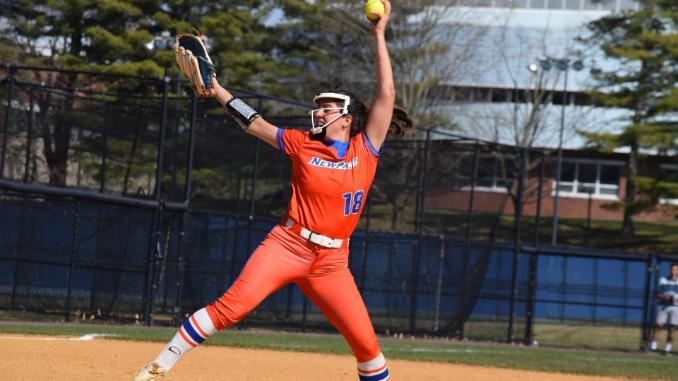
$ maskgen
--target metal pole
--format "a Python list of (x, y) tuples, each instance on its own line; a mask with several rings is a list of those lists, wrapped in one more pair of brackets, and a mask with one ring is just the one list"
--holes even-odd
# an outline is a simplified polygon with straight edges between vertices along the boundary
[(417, 313), (419, 275), (419, 273), (422, 251), (422, 245), (423, 233), (422, 224), (425, 193), (426, 171), (428, 154), (429, 154), (431, 139), (431, 132), (427, 129), (425, 146), (424, 151), (423, 168), (418, 179), (417, 189), (418, 193), (417, 208), (415, 228), (415, 233), (418, 233), (417, 238), (416, 247), (413, 254), (412, 263), (412, 288), (410, 298), (409, 331), (411, 334), (415, 334)]
[[(255, 147), (254, 162), (252, 173), (252, 182), (250, 190), (250, 208), (248, 218), (247, 248), (248, 255), (251, 251), (252, 231), (254, 222), (255, 204), (255, 197), (257, 177), (257, 173), (260, 154), (260, 149), (261, 143), (260, 139), (257, 139)], [(257, 110), (262, 110), (262, 99), (263, 98), (259, 97), (258, 102), (258, 106)]]
[[(599, 290), (598, 287), (599, 281), (599, 277), (598, 272), (599, 262), (597, 258), (592, 258), (593, 264), (593, 296), (593, 304), (591, 313), (592, 321), (592, 325), (597, 325), (597, 314), (598, 294)], [(627, 282), (627, 277), (625, 277), (625, 285)], [(625, 261), (624, 264), (629, 263)], [(625, 306), (627, 305), (625, 302)], [(626, 316), (626, 314), (623, 315)]]
[(5, 160), (7, 147), (7, 143), (9, 138), (11, 107), (14, 84), (14, 77), (16, 68), (10, 65), (8, 79), (9, 83), (7, 99), (7, 103), (5, 115), (4, 126), (4, 130), (2, 147), (2, 151), (0, 154), (0, 179), (3, 179)]
[(100, 183), (100, 187), (99, 192), (103, 193), (105, 189), (106, 176), (106, 172), (108, 148), (108, 128), (110, 121), (104, 122), (103, 141), (101, 169)]
[(425, 201), (427, 174), (427, 164), (430, 150), (431, 138), (431, 130), (426, 130), (426, 138), (422, 162), (423, 170), (419, 173), (417, 185), (417, 193), (418, 195), (416, 204), (415, 219), (415, 233), (423, 233), (423, 218)]
[(181, 320), (181, 300), (183, 288), (183, 282), (185, 274), (185, 259), (184, 252), (188, 246), (188, 235), (186, 230), (189, 225), (190, 218), (190, 214), (189, 210), (185, 210), (180, 213), (182, 214), (181, 218), (177, 254), (177, 271), (176, 280), (175, 299), (173, 309), (173, 325), (175, 325)]
[(73, 223), (73, 236), (67, 284), (67, 294), (64, 315), (66, 323), (71, 321), (70, 313), (71, 307), (73, 281), (76, 258), (79, 251), (79, 237), (80, 215), (80, 200), (77, 200)]
[(586, 247), (590, 246), (591, 231), (592, 215), (592, 190), (589, 189), (588, 193), (587, 214), (587, 224), (586, 243)]
[[(180, 226), (180, 233), (177, 263), (178, 263), (176, 283), (175, 300), (173, 311), (173, 325), (176, 325), (181, 317), (181, 300), (183, 289), (183, 282), (185, 274), (185, 257), (184, 253), (187, 249), (189, 245), (189, 236), (186, 230), (190, 227), (190, 202), (192, 175), (192, 170), (194, 151), (194, 145), (195, 127), (197, 108), (197, 95), (193, 92), (191, 100), (191, 116), (189, 128), (188, 155), (187, 154), (186, 172), (184, 188), (184, 198), (183, 202), (189, 207), (189, 209), (182, 211)], [(175, 150), (173, 175), (176, 175), (177, 160), (177, 154), (179, 127), (178, 129), (179, 121), (177, 120), (175, 135)], [(179, 95), (179, 86), (177, 83), (177, 95)], [(173, 183), (176, 184), (176, 178)], [(221, 275), (223, 277), (223, 271)]]
[(423, 238), (421, 233), (419, 233), (415, 244), (416, 248), (413, 250), (411, 282), (412, 286), (410, 297), (409, 326), (409, 333), (414, 335), (416, 327), (417, 310), (418, 294), (419, 272), (421, 256), (422, 238)]
[(193, 91), (191, 102), (191, 116), (189, 128), (189, 140), (188, 155), (186, 167), (186, 173), (184, 191), (184, 202), (188, 204), (190, 203), (191, 196), (192, 176), (192, 169), (194, 161), (195, 131), (196, 120), (197, 110), (197, 96)]
[[(177, 75), (176, 82), (176, 88), (175, 111), (175, 120), (173, 141), (174, 141), (173, 151), (172, 172), (172, 183), (173, 189), (178, 188), (177, 180), (178, 160), (179, 143), (180, 127), (182, 116), (180, 108), (180, 104), (181, 86), (180, 79)], [(177, 198), (180, 195), (176, 195)]]
[(371, 197), (368, 196), (367, 201), (366, 209), (367, 217), (366, 221), (365, 234), (361, 249), (362, 250), (361, 261), (361, 269), (360, 284), (359, 288), (361, 295), (365, 296), (364, 295), (364, 291), (366, 275), (367, 261), (368, 251), (369, 237), (371, 217)]
[(431, 130), (426, 130), (426, 139), (424, 153), (423, 169), (421, 186), (421, 191), (419, 213), (419, 232), (423, 234), (423, 218), (425, 207), (426, 194), (427, 186), (427, 182), (428, 160), (430, 155), (432, 139), (431, 134)]
[[(152, 220), (148, 257), (144, 299), (144, 324), (148, 326), (151, 325), (151, 318), (153, 299), (157, 286), (154, 280), (155, 276), (155, 269), (157, 258), (162, 255), (162, 250), (160, 246), (161, 233), (159, 220), (161, 219), (162, 203), (158, 202), (158, 208), (154, 209)], [(169, 77), (163, 76), (163, 91), (160, 132), (159, 133), (154, 192), (154, 198), (157, 202), (161, 200), (161, 176), (164, 163), (165, 134), (166, 130), (168, 101), (169, 81)]]
[(539, 181), (537, 193), (537, 200), (535, 220), (535, 228), (534, 243), (535, 251), (530, 253), (529, 262), (529, 274), (527, 298), (525, 331), (523, 341), (524, 345), (532, 345), (534, 341), (534, 311), (536, 296), (537, 282), (538, 254), (539, 256), (540, 223), (542, 192), (543, 188), (545, 156), (542, 150), (541, 155), (541, 160), (539, 172)]
[[(420, 224), (420, 217), (421, 200), (420, 202), (421, 197), (422, 179), (422, 171), (418, 171), (418, 175), (416, 181), (416, 191), (415, 206), (413, 226), (413, 230), (415, 234), (419, 234)], [(422, 151), (419, 147), (417, 150), (417, 163), (422, 163), (423, 161), (422, 155)]]
[(154, 197), (156, 201), (160, 200), (162, 191), (161, 180), (164, 163), (165, 139), (167, 123), (168, 101), (169, 84), (170, 78), (166, 76), (163, 79), (163, 92), (161, 114), (161, 127), (159, 135), (157, 159), (156, 163), (157, 163), (155, 178)]
[(446, 246), (445, 237), (442, 233), (440, 236), (440, 242), (441, 240), (439, 255), (438, 271), (437, 284), (435, 296), (435, 309), (434, 324), (433, 328), (434, 332), (438, 332), (439, 328), (440, 314), (441, 297), (443, 281), (443, 271), (445, 256)]
[(541, 151), (541, 159), (539, 171), (539, 178), (537, 194), (537, 200), (535, 222), (535, 229), (534, 244), (535, 248), (539, 246), (540, 240), (541, 211), (542, 202), (543, 194), (543, 190), (545, 175), (545, 161), (546, 159), (544, 151)]
[[(399, 294), (400, 285), (393, 287), (393, 284), (394, 277), (386, 277), (384, 281), (385, 285), (384, 289), (386, 290), (385, 301), (385, 313), (384, 317), (388, 319), (387, 325), (386, 329), (391, 329), (395, 332), (401, 329), (401, 325), (397, 323), (393, 324), (393, 319), (396, 315), (394, 308), (393, 294)], [(395, 274), (393, 259), (395, 248), (395, 242), (392, 232), (389, 233), (388, 249), (386, 252), (387, 257), (386, 260), (386, 274)], [(398, 317), (402, 316), (399, 312)]]
[(567, 288), (568, 278), (568, 256), (564, 254), (562, 261), (561, 267), (562, 277), (562, 282), (560, 288), (560, 296), (561, 296), (559, 308), (560, 316), (560, 322), (564, 324), (565, 318), (564, 320), (565, 312), (565, 305), (567, 302), (567, 294), (568, 286)]
[(650, 255), (647, 260), (646, 265), (646, 269), (644, 289), (643, 314), (643, 318), (641, 322), (641, 327), (642, 341), (641, 346), (644, 350), (650, 338), (651, 324), (651, 311), (650, 309), (652, 297), (652, 281), (655, 270), (657, 266), (657, 259), (655, 255)]
[(241, 184), (241, 170), (242, 166), (238, 166), (237, 173), (237, 178), (235, 210), (234, 226), (233, 251), (231, 260), (230, 277), (230, 284), (236, 279), (237, 274), (235, 269), (236, 267), (236, 261), (238, 253), (238, 249), (240, 238), (240, 206)]
[[(472, 220), (475, 194), (475, 187), (479, 165), (480, 147), (479, 142), (476, 142), (474, 151), (472, 175), (470, 183), (471, 188), (470, 191), (466, 222), (466, 226), (464, 244), (464, 250), (462, 259), (461, 274), (459, 278), (461, 281), (461, 303), (462, 309), (465, 309), (467, 301), (466, 294), (466, 278), (471, 274), (466, 268), (468, 265), (468, 258), (470, 254), (470, 237)], [(465, 321), (460, 321), (458, 337), (460, 340), (464, 338), (465, 325)]]
[(524, 189), (524, 181), (527, 157), (527, 149), (522, 147), (517, 196), (517, 200), (515, 204), (515, 217), (514, 242), (512, 262), (511, 283), (511, 297), (509, 307), (509, 317), (507, 337), (507, 342), (512, 343), (514, 339), (515, 311), (515, 306), (518, 292), (517, 287), (517, 276), (518, 258), (520, 254), (521, 236), (523, 191)]
[(29, 104), (30, 102), (29, 111), (29, 121), (27, 131), (27, 137), (25, 157), (24, 182), (27, 183), (29, 179), (30, 165), (31, 150), (33, 134), (34, 114), (34, 88), (30, 86), (29, 95)]
[(562, 153), (563, 137), (565, 125), (565, 112), (567, 105), (569, 102), (569, 98), (567, 93), (569, 66), (565, 69), (563, 100), (561, 112), (561, 119), (559, 135), (559, 140), (557, 157), (555, 191), (553, 202), (553, 213), (551, 237), (551, 245), (557, 245), (558, 225), (558, 217), (559, 191), (562, 167)]

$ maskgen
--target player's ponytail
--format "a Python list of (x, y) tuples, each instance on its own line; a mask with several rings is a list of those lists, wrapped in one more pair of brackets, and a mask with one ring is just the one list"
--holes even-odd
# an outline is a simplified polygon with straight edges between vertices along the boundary
[[(350, 136), (354, 136), (366, 129), (367, 121), (370, 109), (368, 105), (358, 98), (354, 93), (345, 90), (341, 90), (337, 93), (348, 95), (351, 99), (348, 109), (348, 113), (352, 116), (353, 120), (351, 126), (351, 131)], [(401, 107), (397, 106), (394, 108), (392, 118), (387, 135), (387, 139), (397, 138), (401, 137), (410, 131), (413, 127), (413, 123), (406, 111)]]

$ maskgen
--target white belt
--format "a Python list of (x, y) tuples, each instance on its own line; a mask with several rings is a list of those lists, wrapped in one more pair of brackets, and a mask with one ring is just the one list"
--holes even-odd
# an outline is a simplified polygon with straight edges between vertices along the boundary
[(322, 235), (313, 232), (300, 225), (296, 224), (292, 219), (287, 219), (286, 226), (296, 232), (302, 237), (307, 240), (318, 245), (329, 248), (341, 248), (343, 243), (343, 239), (335, 239)]

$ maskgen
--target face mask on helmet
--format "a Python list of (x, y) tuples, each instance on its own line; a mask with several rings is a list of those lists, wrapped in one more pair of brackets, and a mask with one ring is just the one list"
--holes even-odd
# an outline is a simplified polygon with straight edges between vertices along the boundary
[[(324, 128), (325, 128), (340, 118), (348, 114), (348, 107), (350, 103), (350, 98), (348, 95), (337, 93), (326, 92), (319, 94), (314, 97), (314, 102), (318, 106), (320, 101), (326, 99), (336, 101), (341, 101), (337, 103), (343, 103), (342, 107), (330, 108), (321, 108), (315, 109), (310, 112), (312, 123), (311, 133), (316, 135), (322, 132)], [(333, 119), (320, 125), (316, 125), (316, 121), (315, 114), (323, 109), (325, 113), (330, 113), (338, 110), (338, 115)]]

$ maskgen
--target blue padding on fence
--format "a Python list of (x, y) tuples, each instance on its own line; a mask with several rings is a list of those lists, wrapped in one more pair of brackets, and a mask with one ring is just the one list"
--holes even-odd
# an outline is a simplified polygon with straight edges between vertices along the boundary
[[(161, 217), (161, 247), (150, 246), (152, 210), (81, 203), (79, 207), (74, 201), (26, 201), (3, 200), (0, 207), (0, 294), (12, 295), (11, 300), (35, 303), (34, 307), (63, 303), (70, 280), (74, 301), (86, 308), (104, 308), (119, 312), (138, 312), (142, 303), (149, 252), (166, 255), (166, 266), (155, 270), (162, 275), (155, 298), (156, 308), (163, 309), (173, 305), (177, 289), (181, 285), (180, 305), (185, 312), (197, 309), (219, 297), (235, 279), (252, 252), (276, 223), (196, 211), (191, 211), (187, 232), (187, 247), (183, 252), (185, 265), (183, 278), (179, 279), (179, 235), (165, 233), (179, 230), (180, 218)], [(377, 327), (406, 326), (415, 302), (416, 329), (430, 330), (436, 316), (441, 326), (452, 327), (455, 321), (476, 320), (505, 321), (510, 313), (512, 288), (513, 245), (477, 242), (374, 231), (367, 235), (359, 230), (352, 236), (350, 267)], [(536, 319), (581, 321), (636, 324), (642, 320), (646, 278), (646, 262), (635, 258), (628, 259), (557, 255), (551, 247), (549, 254), (538, 254), (534, 310)], [(270, 319), (301, 311), (305, 299), (297, 289), (282, 288), (261, 305), (253, 315)], [(516, 298), (513, 311), (518, 318), (524, 317), (528, 308), (529, 253), (519, 253), (516, 258)], [(78, 235), (74, 236), (75, 214), (79, 214)], [(74, 272), (70, 273), (71, 259)], [(0, 304), (0, 309), (11, 308)]]

